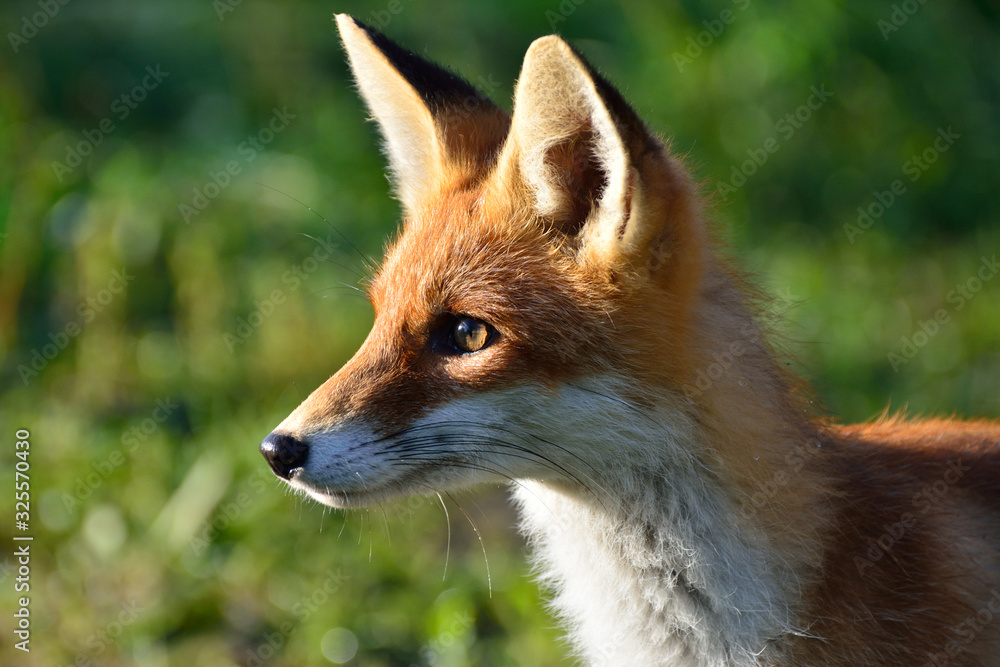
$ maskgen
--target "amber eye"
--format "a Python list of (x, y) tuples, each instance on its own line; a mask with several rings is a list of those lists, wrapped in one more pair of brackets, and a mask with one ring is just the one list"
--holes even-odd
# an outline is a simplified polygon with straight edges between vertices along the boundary
[(458, 317), (453, 324), (451, 335), (456, 349), (464, 353), (472, 353), (483, 349), (489, 341), (491, 334), (491, 328), (486, 324), (471, 317)]

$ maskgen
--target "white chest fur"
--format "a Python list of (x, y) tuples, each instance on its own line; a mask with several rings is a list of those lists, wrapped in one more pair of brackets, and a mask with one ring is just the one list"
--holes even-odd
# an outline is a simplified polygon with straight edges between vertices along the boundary
[[(704, 488), (683, 488), (672, 480), (669, 489), (665, 480), (639, 497), (622, 503), (622, 510), (611, 510), (593, 500), (582, 500), (542, 483), (526, 482), (515, 491), (522, 513), (522, 526), (531, 541), (543, 583), (554, 591), (554, 607), (569, 628), (569, 637), (586, 664), (595, 666), (656, 665), (725, 666), (766, 664), (767, 641), (789, 630), (788, 585), (768, 555), (748, 542), (725, 518), (725, 512)], [(670, 498), (656, 498), (659, 493), (671, 494)]]

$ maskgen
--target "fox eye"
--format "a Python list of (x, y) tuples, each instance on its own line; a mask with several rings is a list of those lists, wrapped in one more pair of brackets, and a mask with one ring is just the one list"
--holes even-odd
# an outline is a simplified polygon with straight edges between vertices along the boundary
[(460, 316), (456, 318), (451, 330), (451, 337), (455, 348), (459, 351), (465, 353), (477, 352), (486, 347), (495, 332), (489, 325), (471, 317)]

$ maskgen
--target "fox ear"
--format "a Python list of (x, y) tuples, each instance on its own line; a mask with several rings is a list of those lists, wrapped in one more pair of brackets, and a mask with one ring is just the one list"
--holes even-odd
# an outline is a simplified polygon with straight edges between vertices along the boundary
[(361, 94), (382, 132), (397, 194), (407, 211), (413, 211), (420, 200), (437, 190), (444, 182), (456, 178), (481, 178), (485, 173), (508, 131), (509, 117), (474, 87), (458, 77), (402, 48), (380, 33), (345, 14), (338, 14), (336, 18), (340, 34)]
[(663, 259), (681, 248), (672, 243), (682, 237), (690, 241), (692, 236), (684, 227), (698, 222), (688, 176), (679, 163), (669, 157), (663, 144), (653, 136), (615, 88), (596, 73), (578, 53), (556, 35), (537, 39), (528, 49), (516, 89), (510, 133), (498, 163), (495, 190), (510, 192), (518, 181), (536, 215), (564, 234), (580, 262), (619, 266), (624, 262), (650, 265), (650, 255), (660, 253), (653, 265), (663, 265)]

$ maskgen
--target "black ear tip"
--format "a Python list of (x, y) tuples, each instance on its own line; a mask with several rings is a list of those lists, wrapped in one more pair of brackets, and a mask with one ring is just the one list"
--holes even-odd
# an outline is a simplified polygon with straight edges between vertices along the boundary
[(362, 31), (374, 42), (382, 41), (387, 39), (381, 32), (351, 15), (346, 13), (335, 14), (335, 19), (342, 34), (347, 29), (352, 29), (356, 28)]
[(471, 105), (481, 105), (485, 108), (495, 108), (491, 100), (474, 86), (451, 71), (424, 58), (398, 44), (378, 30), (347, 14), (337, 14), (337, 20), (342, 33), (345, 29), (345, 23), (362, 30), (373, 45), (389, 62), (414, 88), (426, 104), (434, 108), (457, 101), (467, 107)]
[(349, 22), (367, 33), (371, 36), (379, 35), (383, 34), (369, 25), (349, 14), (343, 13), (345, 14), (338, 14), (338, 19), (343, 18), (343, 21)]
[(364, 32), (369, 39), (383, 52), (394, 50), (406, 51), (387, 37), (386, 35), (379, 30), (349, 14), (343, 13), (335, 15), (339, 28), (343, 32), (346, 27), (359, 29)]
[(614, 117), (616, 122), (627, 129), (627, 136), (632, 151), (640, 153), (651, 148), (659, 148), (659, 144), (642, 120), (625, 98), (621, 91), (596, 69), (576, 47), (558, 37), (559, 45), (568, 50), (582, 65), (593, 82), (605, 105)]

